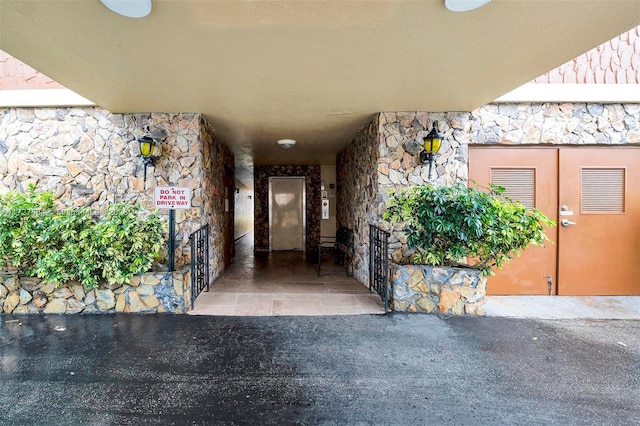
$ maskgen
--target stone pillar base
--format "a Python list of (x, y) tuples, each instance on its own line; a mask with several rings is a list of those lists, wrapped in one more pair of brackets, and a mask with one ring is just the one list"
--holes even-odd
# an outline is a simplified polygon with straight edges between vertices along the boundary
[(393, 311), (435, 314), (485, 316), (486, 277), (481, 276), (479, 270), (466, 268), (438, 267), (423, 265), (405, 265), (391, 264), (390, 282), (392, 299), (392, 307)]
[(190, 304), (190, 270), (187, 268), (181, 271), (172, 272), (150, 272), (134, 276), (128, 284), (104, 285), (96, 289), (86, 290), (79, 282), (72, 282), (57, 287), (52, 284), (42, 284), (38, 278), (20, 276), (14, 273), (0, 273), (0, 313), (11, 314), (93, 314), (123, 312), (129, 313), (171, 313), (182, 314), (187, 312)]

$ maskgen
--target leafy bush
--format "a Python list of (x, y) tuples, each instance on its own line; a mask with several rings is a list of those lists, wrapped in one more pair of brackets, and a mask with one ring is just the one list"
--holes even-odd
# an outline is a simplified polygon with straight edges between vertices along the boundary
[(127, 282), (134, 275), (148, 270), (165, 242), (166, 225), (159, 215), (151, 214), (143, 218), (140, 207), (122, 203), (108, 206), (100, 220), (94, 220), (90, 208), (56, 211), (52, 192), (37, 192), (33, 186), (25, 193), (13, 191), (0, 197), (0, 258), (2, 262), (20, 269), (25, 275), (38, 277), (47, 282), (59, 284), (71, 281), (79, 281), (87, 288), (96, 288), (102, 280), (111, 284)]
[(0, 259), (9, 261), (13, 266), (29, 269), (35, 265), (40, 255), (45, 249), (47, 235), (46, 230), (50, 225), (54, 211), (54, 197), (50, 192), (40, 193), (35, 193), (35, 187), (31, 186), (27, 193), (12, 191), (0, 197), (0, 246)]
[(536, 209), (528, 209), (519, 202), (515, 202), (503, 196), (504, 188), (492, 185), (488, 188), (469, 188), (461, 183), (448, 187), (435, 187), (431, 185), (423, 185), (391, 194), (383, 218), (395, 222), (404, 222), (408, 246), (416, 251), (411, 260), (417, 264), (427, 264), (439, 266), (457, 266), (468, 257), (474, 260), (472, 267), (482, 270), (483, 275), (493, 275), (492, 267), (500, 268), (529, 245), (541, 246), (549, 240), (545, 233), (545, 227), (555, 226), (555, 222)]

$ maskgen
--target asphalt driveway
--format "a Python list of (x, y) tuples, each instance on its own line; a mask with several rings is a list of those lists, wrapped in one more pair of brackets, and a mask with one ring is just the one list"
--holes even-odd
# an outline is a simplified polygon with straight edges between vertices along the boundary
[(278, 425), (296, 424), (431, 425), (574, 425), (640, 425), (640, 321), (534, 320), (499, 318), (441, 318), (432, 316), (393, 314), (388, 315), (321, 317), (213, 317), (127, 314), (83, 316), (0, 316), (0, 425), (36, 424), (41, 425), (217, 424)]

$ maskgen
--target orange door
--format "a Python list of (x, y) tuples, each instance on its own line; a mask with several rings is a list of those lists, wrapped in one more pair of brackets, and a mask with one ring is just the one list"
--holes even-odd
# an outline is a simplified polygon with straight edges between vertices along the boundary
[(618, 148), (582, 148), (560, 149), (559, 230), (559, 270), (558, 293), (562, 295), (640, 295), (640, 148)]
[[(557, 194), (558, 158), (557, 149), (523, 148), (505, 148), (471, 147), (470, 152), (469, 170), (470, 184), (473, 185), (473, 181), (482, 186), (492, 183), (506, 188), (505, 195), (512, 199), (520, 201), (528, 207), (534, 207), (556, 221), (558, 200)], [(531, 247), (522, 252), (522, 256), (515, 259), (500, 270), (496, 270), (496, 275), (489, 278), (487, 284), (487, 294), (498, 295), (528, 294), (533, 295), (554, 294), (557, 268), (557, 247), (553, 244), (547, 242), (546, 247)], [(550, 228), (546, 233), (553, 242), (557, 241), (557, 228)]]

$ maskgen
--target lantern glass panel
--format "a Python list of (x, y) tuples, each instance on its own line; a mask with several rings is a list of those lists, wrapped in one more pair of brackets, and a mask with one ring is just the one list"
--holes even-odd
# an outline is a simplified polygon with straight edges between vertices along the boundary
[(140, 151), (142, 156), (146, 158), (153, 156), (155, 148), (155, 144), (152, 138), (145, 138), (140, 140)]
[(427, 153), (436, 153), (439, 151), (441, 144), (441, 139), (438, 137), (432, 138), (434, 139), (427, 137), (429, 138), (425, 138), (424, 143), (424, 148)]

